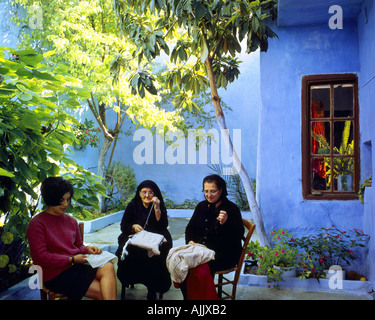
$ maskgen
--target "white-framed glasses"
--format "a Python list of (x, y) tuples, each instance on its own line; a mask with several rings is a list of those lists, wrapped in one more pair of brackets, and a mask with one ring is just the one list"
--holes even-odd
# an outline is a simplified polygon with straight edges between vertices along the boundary
[(141, 194), (144, 196), (148, 196), (149, 195), (153, 196), (154, 194), (154, 192), (152, 191), (141, 191)]
[(220, 190), (218, 189), (216, 190), (202, 190), (203, 194), (206, 195), (211, 194), (209, 195), (214, 195)]

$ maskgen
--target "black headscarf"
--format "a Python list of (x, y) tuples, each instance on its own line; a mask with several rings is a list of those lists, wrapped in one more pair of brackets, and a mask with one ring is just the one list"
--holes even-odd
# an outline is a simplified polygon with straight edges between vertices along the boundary
[(153, 190), (154, 194), (160, 201), (160, 209), (162, 212), (166, 212), (166, 208), (164, 202), (162, 194), (159, 188), (156, 183), (150, 180), (145, 180), (138, 185), (136, 193), (134, 198), (132, 199), (135, 201), (139, 203), (142, 203), (142, 200), (139, 194), (142, 189), (145, 188), (149, 188)]

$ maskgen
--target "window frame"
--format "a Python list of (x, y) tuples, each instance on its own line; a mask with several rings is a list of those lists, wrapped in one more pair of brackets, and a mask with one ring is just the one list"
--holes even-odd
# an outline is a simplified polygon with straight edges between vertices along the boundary
[[(303, 198), (307, 200), (354, 200), (358, 199), (359, 184), (360, 178), (360, 154), (359, 145), (360, 141), (359, 128), (359, 116), (358, 93), (358, 78), (356, 74), (348, 73), (344, 74), (327, 74), (302, 76), (302, 90), (301, 94), (302, 102), (302, 129), (301, 136), (302, 158), (302, 188)], [(313, 156), (311, 150), (312, 137), (310, 127), (310, 123), (314, 121), (311, 116), (310, 107), (310, 102), (311, 86), (320, 85), (334, 85), (337, 84), (353, 84), (353, 116), (348, 118), (335, 118), (333, 114), (330, 115), (329, 122), (335, 123), (334, 119), (338, 119), (353, 120), (353, 126), (354, 154), (353, 187), (353, 191), (346, 191), (334, 190), (321, 192), (312, 190), (312, 170), (311, 166)], [(333, 102), (332, 96), (330, 100), (331, 106)], [(333, 158), (335, 157), (331, 154)]]

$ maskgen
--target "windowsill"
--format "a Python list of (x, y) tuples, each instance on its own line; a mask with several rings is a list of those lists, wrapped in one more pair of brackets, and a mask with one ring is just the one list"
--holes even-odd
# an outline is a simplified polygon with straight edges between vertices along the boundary
[(337, 194), (333, 195), (333, 194), (322, 193), (322, 195), (314, 195), (310, 194), (306, 195), (303, 196), (304, 200), (340, 200), (338, 201), (345, 200), (359, 200), (358, 195), (356, 194)]

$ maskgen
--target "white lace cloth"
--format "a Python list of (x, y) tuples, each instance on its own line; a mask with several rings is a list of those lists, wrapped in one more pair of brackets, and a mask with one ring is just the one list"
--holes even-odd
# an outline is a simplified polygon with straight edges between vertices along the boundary
[(155, 255), (160, 255), (159, 247), (163, 242), (167, 242), (164, 236), (156, 233), (149, 232), (145, 230), (141, 230), (143, 231), (137, 233), (126, 242), (124, 246), (122, 251), (121, 260), (124, 260), (128, 254), (127, 247), (129, 245), (133, 245), (147, 250), (149, 258)]
[(107, 251), (102, 251), (102, 253), (100, 254), (87, 254), (86, 257), (87, 262), (94, 268), (101, 267), (103, 267), (107, 262), (116, 263), (118, 259), (117, 256)]

